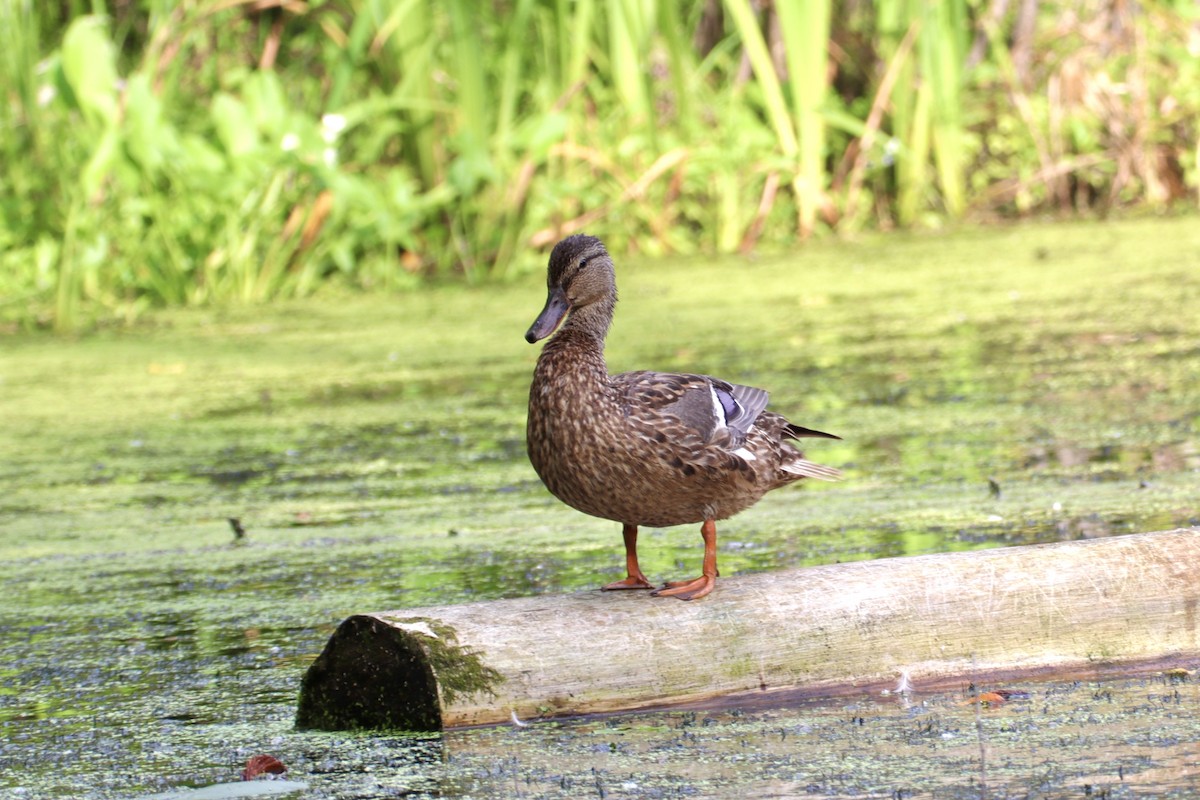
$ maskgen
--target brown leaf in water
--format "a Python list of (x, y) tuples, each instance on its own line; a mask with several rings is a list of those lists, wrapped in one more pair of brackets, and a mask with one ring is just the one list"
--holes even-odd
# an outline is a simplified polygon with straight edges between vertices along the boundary
[(261, 754), (252, 757), (248, 760), (242, 774), (242, 781), (250, 780), (265, 773), (278, 774), (286, 773), (287, 767), (274, 757), (269, 755)]
[(959, 704), (964, 706), (975, 704), (999, 706), (1012, 699), (1028, 699), (1030, 695), (1029, 691), (998, 688), (982, 692)]

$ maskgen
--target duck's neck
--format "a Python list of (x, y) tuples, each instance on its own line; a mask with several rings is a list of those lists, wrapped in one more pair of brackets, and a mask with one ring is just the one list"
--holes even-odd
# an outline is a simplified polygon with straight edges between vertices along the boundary
[(575, 309), (543, 350), (543, 357), (553, 358), (560, 354), (569, 355), (568, 362), (587, 373), (594, 373), (599, 380), (607, 380), (607, 370), (604, 354), (605, 338), (611, 323), (615, 305), (614, 301), (602, 301)]
[(564, 331), (568, 329), (582, 333), (595, 340), (602, 351), (605, 340), (611, 324), (615, 309), (615, 300), (605, 299), (573, 310), (563, 326)]

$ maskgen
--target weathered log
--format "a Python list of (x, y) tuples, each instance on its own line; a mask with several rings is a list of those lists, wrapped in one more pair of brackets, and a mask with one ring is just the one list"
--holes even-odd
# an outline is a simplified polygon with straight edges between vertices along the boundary
[(1084, 541), (859, 562), (724, 578), (712, 596), (690, 603), (651, 598), (642, 592), (588, 592), (355, 615), (342, 622), (303, 680), (297, 717), (299, 727), (324, 729), (389, 728), (421, 731), (539, 717), (650, 708), (749, 693), (767, 696), (799, 687), (820, 692), (892, 682), (903, 672), (916, 682), (958, 676), (1132, 664), (1165, 657), (1194, 658), (1200, 654), (1200, 527)]

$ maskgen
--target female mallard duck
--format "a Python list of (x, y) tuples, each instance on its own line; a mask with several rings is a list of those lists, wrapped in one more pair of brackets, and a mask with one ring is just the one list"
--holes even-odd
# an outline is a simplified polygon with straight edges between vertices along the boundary
[(700, 522), (705, 548), (701, 577), (669, 583), (651, 594), (692, 600), (712, 592), (717, 574), (715, 521), (727, 518), (755, 504), (766, 492), (806, 477), (835, 480), (839, 471), (809, 461), (785, 440), (806, 437), (841, 438), (791, 424), (783, 416), (766, 410), (768, 392), (702, 375), (640, 371), (609, 375), (603, 349), (617, 299), (614, 265), (601, 240), (581, 234), (562, 240), (553, 250), (549, 258), (546, 305), (525, 336), (530, 344), (546, 338), (567, 320), (540, 353), (531, 387), (527, 429), (528, 453), (533, 466), (548, 489), (563, 502), (585, 513), (623, 523), (627, 578), (604, 586), (605, 590), (654, 588), (639, 568), (636, 549), (638, 526), (662, 527)]

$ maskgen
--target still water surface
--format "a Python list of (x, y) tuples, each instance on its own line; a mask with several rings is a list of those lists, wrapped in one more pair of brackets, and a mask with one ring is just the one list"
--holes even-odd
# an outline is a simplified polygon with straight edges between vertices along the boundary
[[(1021, 686), (1030, 697), (983, 710), (963, 691), (843, 699), (791, 708), (646, 714), (447, 733), (444, 737), (296, 733), (291, 722), (300, 677), (339, 620), (355, 612), (589, 589), (623, 574), (619, 527), (563, 508), (538, 483), (523, 454), (524, 395), (536, 353), (521, 337), (544, 300), (538, 275), (507, 287), (447, 288), (391, 298), (336, 298), (283, 308), (162, 314), (137, 331), (104, 331), (76, 341), (10, 336), (0, 353), (0, 643), (0, 798), (120, 798), (235, 781), (250, 755), (277, 755), (308, 797), (1185, 797), (1200, 789), (1200, 684), (1155, 674)], [(786, 258), (617, 264), (623, 294), (609, 348), (611, 367), (698, 370), (772, 390), (772, 406), (802, 424), (843, 435), (844, 442), (808, 442), (810, 457), (845, 470), (844, 483), (779, 491), (721, 528), (722, 574), (851, 560), (1056, 541), (1200, 524), (1200, 225), (1180, 220), (1036, 227), (816, 245)], [(696, 572), (702, 551), (697, 530), (645, 531), (642, 568), (655, 580)], [(235, 540), (229, 517), (247, 531)]]

